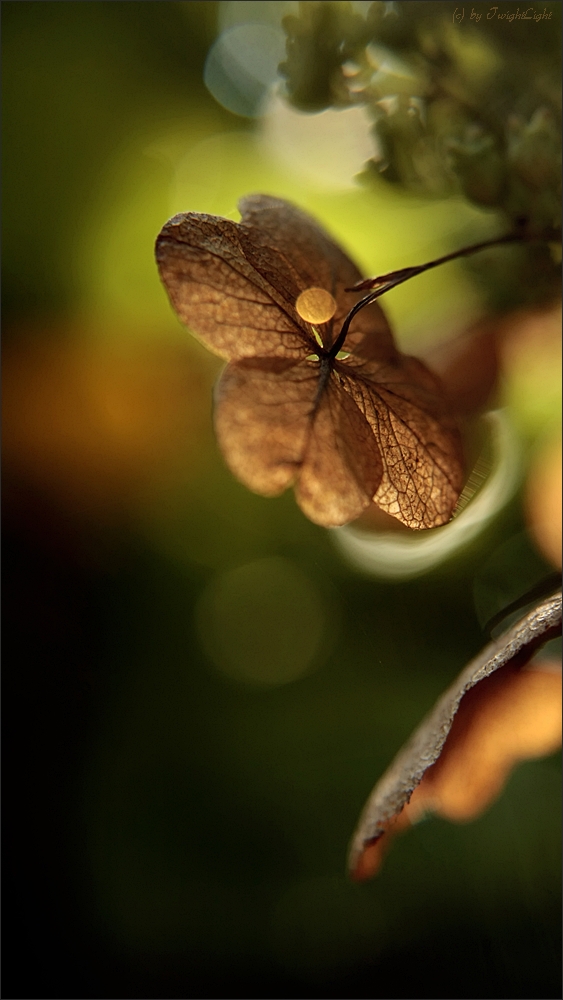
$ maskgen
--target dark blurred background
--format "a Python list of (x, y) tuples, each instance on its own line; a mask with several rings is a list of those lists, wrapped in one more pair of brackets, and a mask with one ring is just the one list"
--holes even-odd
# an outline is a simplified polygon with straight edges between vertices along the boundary
[[(3, 994), (6, 998), (137, 997), (555, 997), (560, 995), (560, 772), (558, 758), (527, 762), (514, 771), (502, 796), (479, 820), (462, 827), (431, 819), (397, 842), (377, 880), (366, 886), (351, 885), (344, 872), (347, 843), (369, 788), (442, 689), (484, 642), (483, 622), (552, 569), (549, 546), (537, 542), (526, 507), (528, 469), (548, 468), (559, 411), (558, 323), (547, 318), (531, 342), (525, 323), (506, 349), (501, 394), (521, 450), (521, 487), (467, 547), (418, 578), (395, 583), (360, 573), (335, 548), (331, 534), (307, 522), (289, 493), (273, 501), (253, 496), (231, 478), (216, 449), (211, 428), (212, 386), (220, 367), (175, 321), (155, 271), (152, 245), (161, 225), (176, 211), (199, 210), (236, 218), (237, 197), (258, 189), (292, 199), (318, 216), (371, 274), (415, 263), (500, 230), (499, 217), (454, 195), (432, 200), (379, 183), (354, 185), (371, 139), (361, 119), (321, 119), (315, 142), (328, 142), (331, 157), (307, 147), (309, 123), (279, 101), (258, 110), (235, 100), (208, 53), (218, 35), (254, 20), (266, 26), (276, 61), (282, 4), (8, 2), (2, 4), (3, 94), (3, 444)], [(485, 315), (486, 295), (472, 275), (456, 263), (391, 293), (388, 308), (404, 348), (430, 347)], [(264, 90), (269, 69), (259, 65), (254, 75)], [(268, 51), (251, 33), (251, 51)]]

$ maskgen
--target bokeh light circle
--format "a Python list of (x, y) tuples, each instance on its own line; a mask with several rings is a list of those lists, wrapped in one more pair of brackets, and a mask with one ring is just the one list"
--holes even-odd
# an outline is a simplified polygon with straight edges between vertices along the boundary
[(264, 24), (248, 23), (237, 25), (221, 33), (209, 51), (204, 68), (204, 81), (211, 94), (223, 107), (237, 115), (248, 117), (257, 117), (267, 92), (277, 79), (278, 67), (285, 54), (285, 37), (281, 29)]
[(327, 623), (327, 619), (322, 598), (315, 586), (292, 561), (279, 557), (270, 557), (249, 563), (214, 577), (203, 593), (196, 607), (195, 622), (200, 643), (207, 656), (220, 672), (241, 683), (262, 687), (276, 686), (296, 680), (317, 665)]

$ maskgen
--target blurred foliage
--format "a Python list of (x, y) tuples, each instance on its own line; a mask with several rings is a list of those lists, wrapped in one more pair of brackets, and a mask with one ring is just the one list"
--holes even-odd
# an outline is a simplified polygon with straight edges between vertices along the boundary
[[(517, 13), (510, 4), (476, 3), (466, 7), (452, 2), (376, 2), (368, 6), (343, 2), (311, 2), (299, 4), (299, 15), (289, 14), (282, 20), (287, 36), (287, 59), (280, 67), (289, 101), (306, 112), (365, 105), (371, 116), (380, 151), (370, 168), (391, 183), (416, 193), (442, 197), (458, 191), (473, 203), (502, 211), (509, 226), (523, 222), (530, 233), (541, 234), (561, 226), (561, 79), (560, 60), (561, 4), (537, 2)], [(511, 288), (498, 295), (499, 273), (491, 274), (488, 283), (499, 305), (522, 298), (517, 288), (525, 275), (531, 301), (552, 296), (559, 282), (559, 268), (546, 246), (524, 247), (513, 256)], [(471, 265), (483, 275), (484, 269), (478, 262)]]

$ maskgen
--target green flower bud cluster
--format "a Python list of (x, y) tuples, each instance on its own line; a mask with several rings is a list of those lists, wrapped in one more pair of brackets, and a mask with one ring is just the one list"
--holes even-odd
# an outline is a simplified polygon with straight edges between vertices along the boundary
[[(299, 12), (282, 20), (287, 39), (287, 58), (279, 68), (289, 103), (306, 112), (363, 105), (372, 117), (378, 155), (366, 166), (365, 181), (375, 174), (420, 196), (462, 195), (474, 204), (496, 210), (507, 228), (519, 227), (531, 235), (543, 237), (560, 227), (561, 181), (561, 4), (542, 1), (521, 6), (516, 3), (421, 2), (408, 0), (394, 3), (315, 2), (299, 3)], [(552, 297), (559, 282), (559, 264), (546, 245), (532, 244), (512, 250), (504, 259), (504, 274), (495, 272), (495, 263), (472, 261), (469, 265), (500, 306)]]
[(366, 177), (374, 173), (418, 195), (440, 196), (461, 192), (472, 203), (499, 210), (510, 225), (524, 224), (529, 233), (540, 235), (559, 227), (561, 210), (560, 47), (561, 4), (543, 1), (520, 6), (516, 3), (414, 2), (404, 0), (394, 3), (300, 2), (299, 13), (282, 19), (287, 38), (287, 59), (280, 67), (288, 100), (299, 109), (309, 111), (363, 104), (371, 115), (379, 154), (368, 166)]

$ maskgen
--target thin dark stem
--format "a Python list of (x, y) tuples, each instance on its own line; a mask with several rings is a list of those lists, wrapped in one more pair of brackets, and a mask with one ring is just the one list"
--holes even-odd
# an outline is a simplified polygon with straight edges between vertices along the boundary
[(532, 241), (549, 242), (561, 238), (560, 230), (548, 236), (532, 236), (522, 233), (514, 233), (476, 244), (457, 251), (452, 252), (430, 262), (418, 266), (406, 268), (391, 272), (373, 279), (367, 279), (346, 290), (356, 291), (370, 288), (374, 290), (357, 302), (346, 316), (337, 339), (331, 348), (328, 356), (334, 358), (342, 348), (352, 320), (359, 311), (389, 290), (417, 275), (452, 260), (468, 256), (489, 247), (515, 242), (527, 242)]
[(354, 290), (361, 290), (365, 288), (378, 288), (382, 285), (393, 285), (398, 284), (418, 274), (454, 259), (470, 255), (488, 247), (528, 239), (523, 235), (516, 233), (475, 244), (461, 250), (452, 252), (426, 264), (394, 271), (373, 279), (367, 279), (354, 286)]
[(382, 292), (371, 293), (358, 301), (347, 315), (341, 328), (339, 335), (328, 353), (328, 358), (335, 358), (338, 353), (342, 348), (352, 320), (357, 313), (366, 305), (373, 301)]

